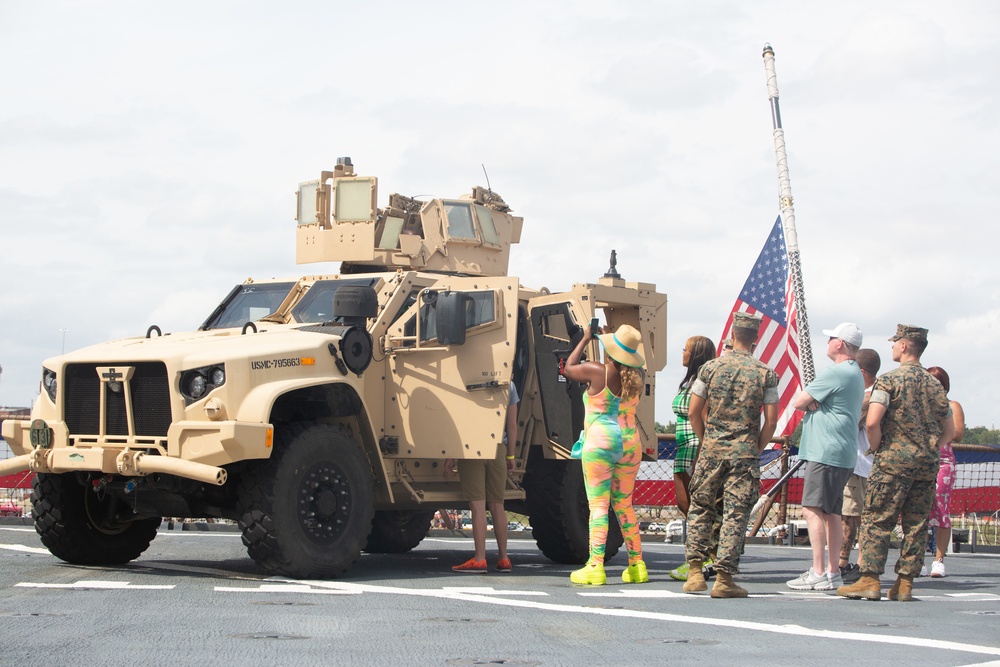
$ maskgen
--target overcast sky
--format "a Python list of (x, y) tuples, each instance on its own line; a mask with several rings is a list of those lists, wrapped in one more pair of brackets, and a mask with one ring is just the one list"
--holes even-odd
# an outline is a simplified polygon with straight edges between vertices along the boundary
[(380, 178), (380, 206), (390, 193), (454, 197), (489, 182), (525, 221), (521, 244), (512, 251), (512, 272), (527, 286), (560, 290), (601, 277), (614, 247), (625, 279), (655, 283), (669, 297), (669, 364), (658, 377), (657, 421), (671, 422), (670, 400), (683, 373), (679, 353), (689, 335), (704, 334), (715, 341), (778, 212), (776, 167), (761, 48), (768, 42), (774, 47), (810, 324), (817, 353), (826, 350), (821, 329), (854, 320), (891, 369), (889, 337), (901, 321), (931, 329), (924, 364), (945, 367), (971, 427), (1000, 420), (1000, 310), (997, 230), (1000, 133), (1000, 5), (993, 2), (505, 2), (501, 3), (367, 2), (0, 2), (0, 405), (27, 405), (36, 397), (43, 359), (104, 340), (141, 334), (153, 323), (170, 332), (196, 328), (234, 284), (246, 279), (336, 271), (336, 264), (297, 267), (294, 260), (294, 190), (349, 155), (359, 173)]

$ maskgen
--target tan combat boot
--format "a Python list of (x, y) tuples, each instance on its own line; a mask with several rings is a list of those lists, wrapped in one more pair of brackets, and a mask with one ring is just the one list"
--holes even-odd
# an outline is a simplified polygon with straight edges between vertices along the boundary
[(894, 584), (887, 594), (889, 601), (902, 601), (904, 602), (913, 600), (912, 593), (912, 576), (898, 575)]
[(689, 565), (688, 577), (683, 587), (683, 592), (688, 593), (698, 592), (707, 590), (707, 585), (702, 570), (703, 562), (699, 560), (690, 560)]
[(869, 573), (862, 573), (861, 578), (853, 584), (842, 586), (837, 589), (837, 595), (854, 599), (881, 600), (881, 595), (880, 582), (878, 577)]
[(711, 598), (745, 598), (749, 595), (747, 590), (735, 584), (730, 573), (717, 570), (717, 578), (710, 594)]

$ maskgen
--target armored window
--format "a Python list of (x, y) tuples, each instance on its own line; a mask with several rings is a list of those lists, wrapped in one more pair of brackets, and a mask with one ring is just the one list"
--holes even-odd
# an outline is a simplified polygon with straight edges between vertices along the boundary
[(548, 314), (541, 316), (542, 335), (564, 342), (570, 342), (571, 338), (567, 325), (567, 317), (563, 312), (559, 312), (552, 314)]
[(333, 321), (332, 309), (335, 294), (340, 287), (346, 285), (354, 285), (375, 286), (376, 279), (367, 278), (363, 279), (329, 280), (316, 281), (292, 309), (292, 315), (296, 323), (320, 323)]
[(201, 329), (206, 330), (239, 327), (250, 321), (256, 321), (276, 311), (282, 303), (295, 283), (289, 282), (273, 283), (247, 284), (237, 286), (206, 320)]
[(399, 217), (387, 216), (382, 225), (381, 235), (378, 242), (379, 249), (386, 249), (391, 250), (399, 247), (399, 237), (404, 225), (404, 219)]
[(335, 199), (334, 216), (337, 221), (363, 221), (374, 220), (376, 208), (377, 188), (377, 180), (370, 177), (344, 178), (335, 179)]
[[(468, 332), (489, 328), (496, 320), (497, 307), (496, 302), (497, 296), (494, 291), (486, 291), (482, 292), (465, 292), (467, 297), (465, 317), (465, 327)], [(437, 339), (437, 329), (436, 312), (433, 304), (422, 306), (420, 314), (421, 332), (421, 343)]]
[(493, 247), (499, 248), (501, 245), (499, 237), (494, 221), (492, 211), (487, 207), (480, 205), (476, 205), (475, 207), (481, 230), (484, 244)]
[(467, 306), (466, 315), (466, 329), (470, 330), (482, 325), (488, 324), (494, 322), (496, 318), (496, 313), (495, 294), (492, 290), (488, 292), (472, 292), (467, 294), (470, 298)]
[[(498, 297), (496, 291), (464, 292), (468, 298), (465, 314), (465, 328), (470, 333), (493, 328), (497, 325)], [(437, 339), (437, 317), (435, 303), (424, 303), (419, 308), (420, 343), (424, 344)], [(416, 336), (417, 315), (411, 315), (403, 325), (403, 335), (409, 337)], [(403, 347), (411, 347), (413, 343), (406, 340)], [(408, 299), (407, 303), (414, 303)]]
[(472, 241), (478, 241), (478, 237), (473, 220), (471, 205), (467, 203), (453, 202), (445, 202), (444, 205), (447, 217), (448, 229), (448, 235), (453, 239)]
[(315, 224), (321, 222), (329, 226), (319, 210), (320, 206), (318, 194), (321, 190), (321, 185), (319, 180), (300, 183), (297, 201), (297, 220), (299, 225)]

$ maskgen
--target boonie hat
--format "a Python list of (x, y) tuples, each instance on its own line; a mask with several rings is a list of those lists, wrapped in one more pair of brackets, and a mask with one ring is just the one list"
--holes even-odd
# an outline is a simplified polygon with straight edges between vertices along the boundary
[(822, 330), (822, 333), (827, 336), (840, 339), (849, 344), (859, 347), (862, 345), (863, 335), (855, 323), (844, 322), (831, 330)]
[(624, 365), (632, 367), (642, 367), (645, 363), (643, 356), (639, 351), (642, 343), (641, 333), (631, 325), (623, 324), (612, 334), (602, 334), (597, 337), (609, 356), (614, 360)]
[(928, 329), (910, 325), (898, 324), (896, 334), (888, 340), (894, 342), (897, 340), (905, 338), (907, 339), (916, 340), (927, 341)]

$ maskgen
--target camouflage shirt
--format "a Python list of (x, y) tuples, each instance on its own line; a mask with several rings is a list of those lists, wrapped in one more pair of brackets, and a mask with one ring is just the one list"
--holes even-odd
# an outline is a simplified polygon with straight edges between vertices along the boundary
[(778, 378), (775, 372), (745, 351), (735, 349), (724, 357), (709, 361), (702, 366), (690, 392), (706, 400), (708, 408), (704, 437), (701, 443), (700, 455), (721, 458), (759, 458), (758, 443), (763, 405), (778, 403)]
[(905, 362), (895, 369), (879, 377), (873, 388), (870, 402), (885, 405), (886, 411), (882, 421), (882, 441), (874, 457), (872, 477), (878, 473), (903, 476), (915, 481), (936, 480), (939, 466), (938, 440), (942, 434), (944, 421), (952, 413), (942, 385), (916, 362)]

